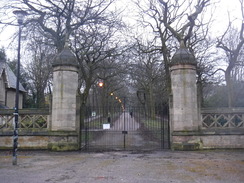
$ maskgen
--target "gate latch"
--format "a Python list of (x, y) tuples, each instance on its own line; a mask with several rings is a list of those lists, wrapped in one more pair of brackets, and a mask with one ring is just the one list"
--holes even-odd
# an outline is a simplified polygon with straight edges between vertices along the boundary
[(128, 131), (122, 131), (122, 134), (128, 134)]

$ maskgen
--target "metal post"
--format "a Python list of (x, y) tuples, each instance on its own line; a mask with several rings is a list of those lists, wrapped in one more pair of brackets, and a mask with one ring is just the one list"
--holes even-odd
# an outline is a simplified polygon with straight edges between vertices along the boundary
[(17, 159), (18, 141), (18, 135), (19, 121), (18, 123), (19, 117), (19, 83), (20, 65), (20, 57), (21, 35), (21, 25), (19, 25), (19, 29), (18, 48), (17, 68), (16, 77), (16, 92), (15, 101), (14, 122), (14, 126), (13, 143), (13, 162), (12, 160), (13, 165), (17, 165)]
[(17, 157), (18, 143), (18, 139), (19, 117), (19, 84), (20, 66), (20, 56), (21, 40), (21, 36), (22, 26), (24, 18), (27, 14), (28, 13), (22, 10), (17, 10), (13, 12), (17, 17), (19, 27), (18, 42), (18, 54), (17, 63), (16, 80), (16, 95), (15, 99), (14, 124), (13, 141), (13, 156), (12, 163), (13, 165), (17, 165)]
[(126, 118), (125, 113), (125, 96), (124, 99), (124, 110), (123, 108), (124, 112), (123, 110), (124, 114), (124, 133), (123, 131), (124, 135), (124, 149), (126, 149), (126, 136), (127, 132), (126, 127), (126, 121), (125, 116)]
[(171, 136), (170, 123), (171, 118), (170, 120), (170, 109), (168, 105), (167, 110), (167, 122), (168, 120), (167, 124), (168, 132), (167, 136), (168, 140), (168, 147), (170, 150), (171, 147), (171, 143), (170, 145), (171, 141), (171, 138), (170, 140)]
[(161, 115), (162, 115), (161, 118), (161, 149), (162, 149), (166, 148), (164, 147), (164, 143), (165, 139), (164, 140), (165, 132), (165, 124), (164, 126), (165, 121), (164, 114), (164, 110)]

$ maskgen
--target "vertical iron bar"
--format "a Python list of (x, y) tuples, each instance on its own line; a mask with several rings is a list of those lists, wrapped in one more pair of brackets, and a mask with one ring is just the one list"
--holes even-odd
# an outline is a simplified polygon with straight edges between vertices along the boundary
[(170, 145), (171, 147), (170, 142), (170, 109), (168, 105), (167, 110), (167, 120), (168, 122), (167, 123), (168, 127), (167, 125), (168, 131), (167, 137), (168, 139), (168, 147), (170, 150)]
[(14, 120), (14, 124), (13, 141), (13, 156), (12, 163), (13, 165), (17, 165), (17, 158), (18, 142), (18, 138), (19, 118), (19, 83), (20, 65), (20, 51), (21, 33), (21, 25), (19, 25), (19, 29), (18, 48), (17, 68), (16, 75), (16, 90), (15, 103)]
[[(125, 96), (124, 99), (124, 110), (123, 108), (124, 112), (123, 110), (124, 114), (124, 132), (126, 131), (126, 126), (125, 122), (126, 124), (125, 117)], [(124, 133), (124, 150), (126, 147), (126, 134)]]
[[(89, 149), (89, 143), (88, 140), (89, 142), (88, 134), (89, 136), (88, 127), (85, 127), (85, 150), (88, 151)], [(89, 123), (89, 122), (88, 121), (88, 123)]]
[(162, 111), (161, 125), (161, 149), (164, 149), (164, 135), (165, 129), (164, 126), (165, 128), (164, 124), (165, 120), (164, 119), (164, 115)]

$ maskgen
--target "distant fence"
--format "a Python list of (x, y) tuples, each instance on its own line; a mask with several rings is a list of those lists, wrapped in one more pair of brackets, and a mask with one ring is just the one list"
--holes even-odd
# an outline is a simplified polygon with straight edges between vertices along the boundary
[(201, 112), (202, 127), (206, 129), (213, 128), (225, 128), (223, 129), (230, 128), (243, 128), (244, 130), (244, 108), (218, 108), (214, 109), (202, 109)]
[[(30, 130), (34, 129), (39, 130), (48, 129), (49, 127), (49, 109), (23, 109), (19, 110), (19, 128), (20, 130), (24, 129), (28, 129)], [(13, 130), (14, 117), (13, 112), (14, 114), (14, 110), (10, 109), (1, 109), (0, 112), (0, 131), (8, 131)]]

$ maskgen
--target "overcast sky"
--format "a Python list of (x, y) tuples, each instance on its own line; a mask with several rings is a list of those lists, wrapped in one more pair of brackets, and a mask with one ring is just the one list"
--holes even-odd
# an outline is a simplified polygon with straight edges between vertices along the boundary
[[(214, 16), (215, 22), (214, 26), (212, 28), (212, 33), (216, 35), (217, 36), (221, 35), (225, 30), (228, 23), (228, 12), (229, 12), (231, 16), (231, 20), (235, 20), (234, 24), (240, 27), (241, 16), (240, 5), (239, 0), (211, 0), (212, 3), (214, 1), (219, 3), (215, 4), (218, 6), (214, 12)], [(7, 54), (8, 58), (12, 59), (17, 56), (14, 54), (13, 47), (11, 52), (11, 47), (8, 47), (9, 43), (14, 32), (15, 32), (19, 30), (17, 28), (9, 27), (4, 32), (0, 34), (0, 47), (4, 47), (9, 50), (7, 50)], [(126, 9), (126, 15), (132, 17), (133, 10), (133, 6), (131, 0), (117, 0), (119, 1), (117, 5), (118, 9), (121, 9), (122, 7)], [(132, 20), (129, 18), (125, 20), (127, 21), (127, 22)], [(4, 0), (0, 0), (0, 2), (2, 1)]]

